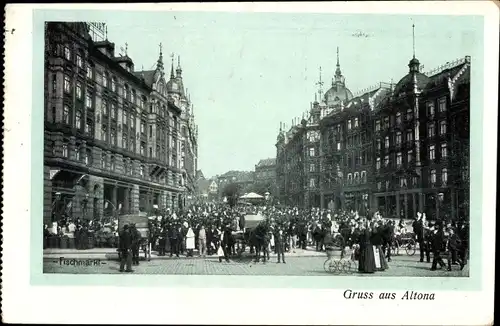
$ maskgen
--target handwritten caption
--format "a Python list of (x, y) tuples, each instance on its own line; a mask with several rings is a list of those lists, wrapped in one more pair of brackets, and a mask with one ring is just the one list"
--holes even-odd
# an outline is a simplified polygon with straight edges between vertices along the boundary
[(398, 296), (395, 292), (382, 292), (377, 295), (376, 293), (372, 292), (362, 292), (354, 291), (350, 289), (344, 290), (343, 297), (346, 299), (350, 299), (371, 300), (375, 299), (384, 300), (397, 300), (395, 299), (404, 300), (435, 300), (435, 293), (425, 293), (414, 291), (407, 291), (403, 294)]
[(74, 258), (70, 258), (60, 257), (58, 261), (60, 265), (69, 266), (100, 266), (106, 264), (105, 262), (100, 260), (101, 259), (88, 259)]

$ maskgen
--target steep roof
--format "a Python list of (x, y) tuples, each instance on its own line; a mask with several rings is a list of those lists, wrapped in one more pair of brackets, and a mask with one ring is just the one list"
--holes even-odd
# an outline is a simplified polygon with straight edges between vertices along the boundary
[(144, 78), (144, 81), (148, 87), (152, 87), (152, 86), (154, 82), (154, 76), (155, 70), (150, 70), (148, 71), (137, 71), (133, 73), (137, 78), (142, 79)]
[(271, 166), (277, 165), (276, 164), (276, 159), (274, 158), (268, 158), (266, 159), (262, 159), (257, 163), (256, 168)]

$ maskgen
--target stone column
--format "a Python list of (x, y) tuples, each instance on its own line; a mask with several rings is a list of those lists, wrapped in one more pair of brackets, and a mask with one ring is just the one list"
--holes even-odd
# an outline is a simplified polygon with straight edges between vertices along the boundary
[(400, 193), (398, 192), (397, 191), (395, 196), (396, 202), (396, 214), (397, 218), (400, 218)]
[(44, 198), (43, 202), (44, 204), (43, 223), (49, 225), (52, 221), (53, 202), (52, 193), (52, 182), (50, 178), (50, 167), (48, 166), (44, 166)]
[(425, 198), (424, 194), (420, 193), (418, 195), (418, 205), (419, 209), (418, 207), (420, 213), (425, 213), (424, 208), (424, 198)]
[(129, 213), (130, 207), (130, 188), (126, 187), (128, 188), (124, 188), (124, 192), (123, 207), (123, 211), (127, 214)]
[(136, 214), (139, 213), (139, 186), (137, 185), (133, 185), (131, 191), (131, 212), (132, 214)]
[(416, 205), (416, 198), (415, 193), (412, 193), (412, 204), (413, 212), (415, 216), (412, 216), (413, 219), (416, 215), (417, 206)]
[(92, 201), (92, 211), (89, 211), (89, 213), (96, 217), (102, 218), (103, 214), (104, 206), (104, 184), (102, 178), (93, 176), (89, 176), (89, 191), (91, 195), (89, 198), (89, 201)]
[(159, 207), (160, 209), (164, 209), (168, 207), (167, 198), (168, 194), (166, 190), (161, 190), (161, 192), (159, 200)]
[(408, 194), (405, 193), (404, 196), (404, 213), (405, 219), (408, 219)]
[(75, 153), (76, 145), (76, 138), (73, 136), (70, 137), (70, 142), (68, 146), (69, 155), (69, 159), (72, 160), (76, 160), (76, 151)]
[(388, 198), (387, 193), (384, 197), (385, 201), (384, 208), (384, 216), (387, 217), (388, 215), (388, 208), (387, 210), (388, 204)]
[(102, 154), (102, 149), (97, 147), (93, 147), (92, 152), (92, 167), (94, 168), (101, 169), (101, 160), (103, 153)]
[(115, 210), (119, 209), (118, 208), (117, 195), (118, 187), (116, 185), (112, 185), (112, 196), (111, 201), (114, 207), (112, 208)]
[(456, 211), (456, 192), (454, 188), (453, 187), (450, 191), (451, 201), (451, 219), (453, 220), (457, 220)]

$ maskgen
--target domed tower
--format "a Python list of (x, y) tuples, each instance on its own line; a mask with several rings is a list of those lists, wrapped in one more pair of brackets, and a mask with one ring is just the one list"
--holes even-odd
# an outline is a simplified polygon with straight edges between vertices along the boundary
[(171, 71), (170, 78), (166, 85), (167, 91), (169, 95), (169, 97), (173, 98), (176, 103), (180, 101), (182, 93), (181, 92), (181, 86), (178, 81), (178, 80), (174, 74), (174, 58), (172, 54), (171, 59)]
[(337, 46), (337, 66), (334, 77), (332, 80), (332, 86), (325, 94), (324, 98), (326, 105), (330, 106), (331, 105), (336, 105), (342, 102), (346, 102), (352, 99), (353, 95), (351, 91), (345, 86), (345, 78), (342, 74), (340, 67), (339, 58), (339, 49)]
[(414, 24), (413, 27), (413, 56), (408, 65), (409, 69), (409, 73), (400, 80), (396, 85), (394, 89), (394, 96), (397, 97), (404, 94), (419, 94), (429, 81), (429, 77), (424, 74), (420, 72), (420, 64), (419, 60), (415, 56)]

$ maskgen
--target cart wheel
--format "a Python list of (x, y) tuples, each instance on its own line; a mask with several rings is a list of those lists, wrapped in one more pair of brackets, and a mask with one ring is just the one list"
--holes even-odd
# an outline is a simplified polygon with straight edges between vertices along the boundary
[(333, 273), (337, 274), (342, 272), (342, 265), (340, 260), (338, 260), (332, 259), (332, 263), (330, 265), (330, 272)]
[(324, 263), (323, 267), (324, 267), (325, 272), (330, 272), (330, 265), (332, 260), (331, 258), (327, 258)]
[(412, 239), (410, 240), (409, 240), (407, 245), (406, 246), (406, 251), (407, 255), (412, 256), (415, 254), (416, 250), (416, 244), (414, 240)]
[(350, 260), (344, 260), (342, 264), (342, 271), (345, 273), (350, 273), (351, 271), (351, 264)]

